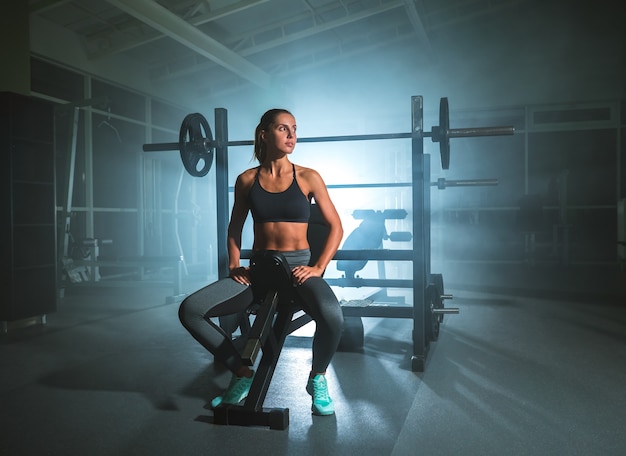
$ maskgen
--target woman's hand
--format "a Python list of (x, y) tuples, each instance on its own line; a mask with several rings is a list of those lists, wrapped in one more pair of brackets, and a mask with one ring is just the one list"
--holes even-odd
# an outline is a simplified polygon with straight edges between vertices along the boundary
[(230, 270), (229, 276), (234, 280), (239, 283), (245, 285), (251, 285), (251, 281), (250, 277), (249, 268), (243, 267), (237, 267)]
[(308, 278), (313, 277), (321, 277), (324, 271), (318, 267), (304, 266), (298, 266), (292, 269), (292, 276), (294, 285), (300, 285), (305, 282)]

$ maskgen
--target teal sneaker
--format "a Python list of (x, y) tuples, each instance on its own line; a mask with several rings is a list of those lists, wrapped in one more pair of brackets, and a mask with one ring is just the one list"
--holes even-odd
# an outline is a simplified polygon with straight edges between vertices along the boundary
[(324, 375), (318, 374), (313, 378), (309, 378), (307, 385), (306, 390), (312, 397), (312, 405), (311, 409), (314, 415), (334, 415), (334, 407), (333, 402), (328, 393), (327, 383)]
[(226, 391), (221, 395), (214, 398), (211, 402), (211, 406), (214, 408), (223, 403), (226, 404), (236, 404), (240, 402), (248, 396), (254, 377), (254, 371), (252, 377), (238, 377), (233, 374), (229, 385)]

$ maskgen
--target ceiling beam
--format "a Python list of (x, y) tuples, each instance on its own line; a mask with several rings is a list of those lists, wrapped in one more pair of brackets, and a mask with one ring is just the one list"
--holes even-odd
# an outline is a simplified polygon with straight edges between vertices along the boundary
[(285, 34), (280, 38), (269, 41), (262, 44), (257, 44), (247, 48), (243, 48), (239, 50), (240, 55), (251, 55), (302, 39), (347, 25), (370, 17), (379, 15), (388, 11), (402, 6), (403, 2), (394, 0), (380, 4), (374, 7), (344, 16), (345, 17), (315, 25), (307, 29), (302, 30), (289, 34)]
[[(269, 1), (270, 0), (241, 0), (236, 3), (220, 8), (201, 15), (191, 17), (187, 22), (196, 27), (205, 23), (212, 22), (247, 9)], [(88, 54), (90, 59), (98, 59), (139, 47), (146, 44), (153, 42), (164, 37), (164, 35), (159, 33), (154, 33), (149, 35), (138, 38), (129, 39), (122, 44), (105, 48)]]
[(271, 84), (271, 76), (239, 55), (233, 52), (223, 45), (154, 1), (148, 0), (105, 0), (109, 3), (146, 24), (221, 66), (262, 88), (269, 88)]
[(32, 13), (40, 13), (62, 6), (71, 0), (42, 0), (38, 2), (29, 6), (29, 11), (32, 15)]
[[(256, 30), (248, 34), (244, 37), (233, 38), (232, 41), (248, 41), (254, 43), (247, 47), (239, 47), (238, 54), (243, 57), (249, 56), (325, 32), (374, 16), (379, 15), (393, 9), (399, 8), (404, 5), (403, 0), (392, 0), (387, 2), (382, 2), (378, 5), (352, 14), (347, 14), (343, 17), (320, 24), (315, 24), (307, 28), (303, 28), (295, 32), (288, 34), (284, 32), (286, 24), (293, 22), (298, 22), (305, 18), (311, 17), (310, 13), (305, 14), (293, 17), (291, 21), (284, 22), (279, 26), (271, 25), (262, 30)], [(194, 73), (205, 71), (210, 68), (210, 63), (197, 65), (192, 68), (180, 68), (174, 72), (168, 70), (161, 75), (153, 78), (159, 81), (176, 79)], [(277, 28), (281, 29), (281, 37), (267, 41), (261, 44), (255, 44), (254, 36), (266, 29), (275, 29)]]
[(418, 41), (423, 44), (426, 49), (430, 52), (432, 50), (430, 41), (421, 18), (414, 0), (403, 0), (406, 8), (408, 18), (412, 25), (414, 30), (418, 37)]
[[(342, 45), (338, 45), (339, 49), (331, 48), (326, 49), (330, 55), (321, 57), (318, 55), (325, 55), (324, 49), (319, 49), (317, 52), (313, 51), (308, 55), (308, 62), (304, 62), (300, 58), (296, 65), (291, 65), (289, 61), (282, 63), (280, 68), (276, 68), (272, 73), (278, 78), (288, 77), (295, 74), (311, 71), (321, 66), (344, 61), (348, 58), (357, 56), (376, 51), (385, 46), (389, 46), (396, 43), (404, 41), (408, 41), (415, 38), (413, 32), (408, 32), (404, 35), (401, 30), (397, 30), (382, 40), (377, 40), (376, 43), (348, 50), (344, 50)], [(221, 79), (208, 81), (204, 86), (198, 86), (196, 92), (198, 99), (207, 98), (217, 95), (222, 95), (234, 92), (241, 89), (245, 83), (244, 81), (238, 82), (234, 82), (222, 77)], [(215, 82), (223, 87), (230, 86), (227, 90), (225, 88), (214, 90)]]

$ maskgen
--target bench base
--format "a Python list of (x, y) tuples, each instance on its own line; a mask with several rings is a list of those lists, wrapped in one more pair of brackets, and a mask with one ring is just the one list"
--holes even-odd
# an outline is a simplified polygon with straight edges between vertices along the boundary
[(214, 423), (221, 425), (261, 426), (276, 430), (285, 430), (289, 424), (289, 408), (262, 408), (258, 410), (251, 409), (241, 405), (221, 404), (214, 409)]

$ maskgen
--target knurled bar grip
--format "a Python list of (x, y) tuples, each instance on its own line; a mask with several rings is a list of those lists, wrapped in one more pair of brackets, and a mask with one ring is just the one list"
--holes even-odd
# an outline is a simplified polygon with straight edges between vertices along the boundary
[(448, 137), (451, 138), (470, 137), (491, 136), (510, 135), (514, 134), (514, 127), (487, 127), (465, 128), (456, 128), (448, 130)]

